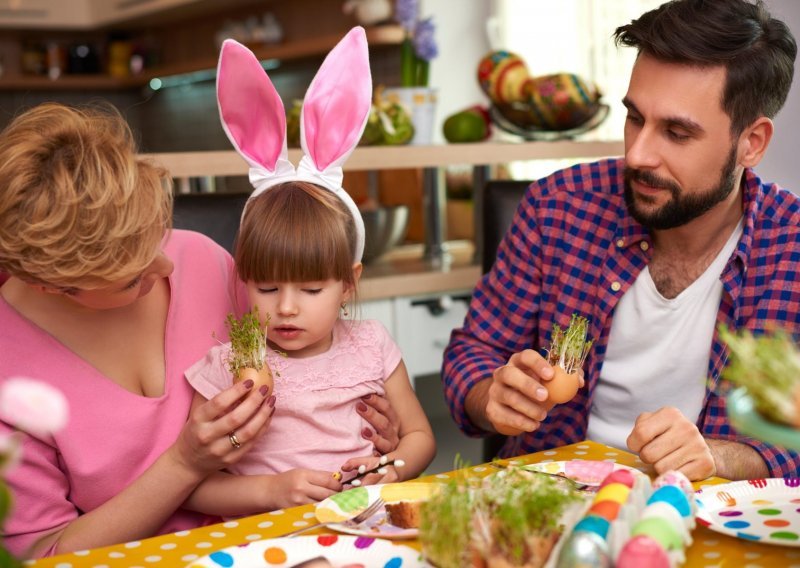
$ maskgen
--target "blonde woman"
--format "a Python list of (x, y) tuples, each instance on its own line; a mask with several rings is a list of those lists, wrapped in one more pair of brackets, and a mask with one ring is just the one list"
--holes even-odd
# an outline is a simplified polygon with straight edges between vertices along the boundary
[[(6, 474), (15, 504), (3, 530), (6, 545), (20, 556), (42, 556), (96, 547), (190, 528), (220, 520), (181, 507), (202, 481), (225, 475), (217, 472), (238, 461), (268, 426), (276, 398), (250, 381), (232, 386), (190, 412), (193, 393), (182, 374), (214, 344), (211, 332), (225, 339), (225, 315), (242, 310), (231, 256), (209, 239), (196, 233), (169, 230), (173, 205), (166, 172), (137, 157), (130, 130), (118, 113), (107, 109), (75, 109), (48, 103), (18, 116), (0, 136), (0, 382), (21, 375), (45, 381), (64, 391), (71, 409), (67, 427), (52, 437), (23, 432), (23, 462)], [(390, 434), (371, 436), (380, 444), (386, 443)], [(372, 422), (385, 422), (393, 417), (385, 412)], [(13, 429), (0, 421), (0, 433)]]

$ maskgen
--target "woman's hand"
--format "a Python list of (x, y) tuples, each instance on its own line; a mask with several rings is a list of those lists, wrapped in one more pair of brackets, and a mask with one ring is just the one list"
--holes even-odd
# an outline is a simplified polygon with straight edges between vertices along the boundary
[(193, 407), (187, 422), (173, 445), (170, 449), (178, 462), (191, 471), (205, 475), (236, 463), (249, 449), (253, 442), (267, 429), (274, 410), (275, 396), (268, 396), (269, 390), (265, 385), (255, 390), (252, 379), (236, 384), (220, 393), (211, 399)]
[(362, 437), (373, 442), (375, 450), (373, 455), (378, 456), (386, 454), (395, 450), (399, 443), (399, 421), (395, 412), (388, 400), (384, 397), (374, 394), (362, 397), (362, 402), (357, 403), (356, 411), (372, 426), (372, 430), (366, 427), (362, 430)]

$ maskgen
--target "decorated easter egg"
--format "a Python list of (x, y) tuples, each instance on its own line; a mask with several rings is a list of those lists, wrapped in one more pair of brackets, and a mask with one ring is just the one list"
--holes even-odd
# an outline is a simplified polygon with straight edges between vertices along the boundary
[(598, 516), (603, 518), (610, 522), (614, 521), (618, 516), (622, 504), (618, 502), (609, 500), (604, 500), (599, 502), (595, 502), (589, 509), (589, 514)]
[(647, 501), (648, 506), (652, 503), (663, 501), (673, 506), (680, 514), (683, 518), (692, 518), (692, 511), (689, 501), (681, 489), (673, 485), (667, 485), (656, 489)]
[(649, 536), (658, 542), (666, 551), (683, 549), (683, 540), (679, 528), (665, 518), (658, 517), (642, 518), (634, 524), (631, 530), (631, 536), (644, 535)]
[(508, 103), (525, 100), (529, 94), (526, 85), (531, 80), (526, 64), (519, 55), (503, 50), (499, 50), (488, 53), (480, 60), (477, 73), (479, 84), (486, 95), (495, 103)]
[(666, 485), (673, 485), (678, 487), (683, 491), (693, 508), (694, 510), (695, 500), (695, 490), (686, 475), (679, 471), (675, 470), (670, 470), (659, 475), (653, 483), (653, 488), (657, 489)]
[(630, 492), (630, 488), (620, 483), (613, 483), (601, 488), (595, 496), (594, 502), (599, 502), (605, 500), (610, 500), (621, 504), (625, 503)]
[(578, 76), (570, 73), (558, 73), (536, 77), (526, 83), (527, 97), (531, 122), (540, 128), (548, 130), (565, 130), (577, 127), (589, 120), (599, 110), (599, 100), (601, 95), (596, 87)]
[(661, 545), (654, 539), (645, 535), (640, 535), (631, 539), (624, 545), (619, 554), (616, 565), (617, 568), (671, 568), (672, 564), (667, 553)]
[(664, 518), (672, 524), (680, 534), (685, 545), (689, 545), (692, 541), (690, 532), (683, 518), (677, 510), (668, 503), (662, 501), (650, 504), (645, 507), (641, 514), (640, 519), (651, 518)]
[(610, 568), (613, 563), (607, 542), (595, 532), (587, 531), (573, 531), (562, 547), (558, 558), (557, 567), (562, 568)]
[(601, 483), (600, 488), (612, 483), (621, 483), (626, 486), (632, 488), (634, 487), (635, 480), (634, 475), (630, 470), (624, 469), (619, 469), (611, 472)]
[(583, 531), (588, 532), (592, 532), (599, 535), (601, 538), (605, 539), (608, 533), (610, 526), (609, 520), (600, 516), (590, 514), (581, 519), (575, 526), (573, 530), (575, 532)]

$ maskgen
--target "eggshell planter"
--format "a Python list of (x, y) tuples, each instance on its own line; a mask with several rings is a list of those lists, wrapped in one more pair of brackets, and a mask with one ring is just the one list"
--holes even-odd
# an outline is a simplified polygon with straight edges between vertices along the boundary
[(255, 384), (253, 388), (258, 388), (262, 385), (266, 385), (269, 389), (269, 393), (272, 393), (274, 388), (274, 381), (272, 373), (268, 365), (265, 364), (259, 371), (254, 368), (246, 367), (240, 369), (235, 379), (236, 383), (249, 379), (253, 380)]

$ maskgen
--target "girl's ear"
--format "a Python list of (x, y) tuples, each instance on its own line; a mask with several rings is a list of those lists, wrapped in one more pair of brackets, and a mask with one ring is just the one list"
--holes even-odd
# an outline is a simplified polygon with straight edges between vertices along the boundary
[(354, 288), (357, 286), (363, 271), (363, 265), (361, 262), (353, 263), (352, 270), (353, 268), (353, 280), (356, 286), (347, 286), (344, 291), (344, 300), (351, 300), (355, 292)]

